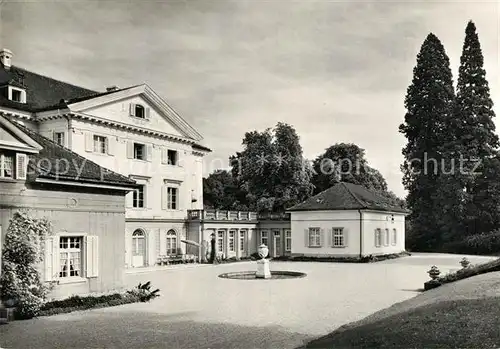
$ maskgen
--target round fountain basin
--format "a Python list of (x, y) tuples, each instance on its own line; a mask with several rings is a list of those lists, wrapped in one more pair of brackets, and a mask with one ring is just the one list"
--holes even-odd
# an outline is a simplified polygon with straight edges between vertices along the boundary
[(288, 279), (301, 278), (306, 276), (306, 273), (291, 271), (271, 271), (271, 277), (266, 279), (262, 278), (256, 278), (256, 271), (243, 271), (241, 272), (233, 272), (220, 274), (219, 277), (222, 278), (240, 280), (269, 280), (284, 279)]

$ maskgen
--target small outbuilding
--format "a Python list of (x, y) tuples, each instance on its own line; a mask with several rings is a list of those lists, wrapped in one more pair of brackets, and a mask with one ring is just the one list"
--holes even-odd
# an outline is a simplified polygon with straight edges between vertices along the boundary
[(385, 197), (360, 185), (350, 183), (340, 182), (328, 189), (287, 210), (291, 215), (291, 229), (292, 237), (291, 252), (292, 256), (316, 257), (358, 257), (396, 254), (405, 251), (405, 217), (409, 212), (403, 208), (393, 204)]

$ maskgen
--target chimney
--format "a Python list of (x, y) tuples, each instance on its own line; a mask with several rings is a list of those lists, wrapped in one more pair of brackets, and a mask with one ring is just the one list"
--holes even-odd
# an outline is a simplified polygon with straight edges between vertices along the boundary
[(116, 86), (109, 86), (111, 87), (107, 87), (106, 90), (108, 92), (116, 91), (120, 89)]
[(10, 50), (3, 48), (0, 52), (0, 61), (5, 69), (8, 70), (10, 69), (11, 65), (11, 59), (13, 55), (13, 54)]

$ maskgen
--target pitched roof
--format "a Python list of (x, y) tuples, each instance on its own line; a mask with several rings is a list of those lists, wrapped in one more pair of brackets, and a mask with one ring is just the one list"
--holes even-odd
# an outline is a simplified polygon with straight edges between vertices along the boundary
[(64, 82), (48, 77), (34, 73), (12, 65), (8, 71), (0, 65), (0, 87), (9, 84), (15, 86), (24, 88), (26, 91), (26, 103), (19, 103), (11, 101), (4, 95), (0, 93), (0, 106), (10, 107), (20, 110), (32, 112), (42, 110), (59, 105), (61, 100), (70, 100), (78, 98), (91, 97), (113, 92), (101, 92), (95, 91)]
[(389, 200), (370, 190), (360, 185), (344, 182), (340, 182), (328, 189), (286, 210), (289, 211), (315, 211), (322, 210), (326, 211), (331, 210), (354, 210), (365, 209), (396, 212), (407, 213), (408, 211), (389, 202)]
[(44, 178), (85, 183), (104, 184), (131, 187), (135, 187), (137, 182), (127, 177), (102, 167), (95, 163), (64, 147), (57, 144), (51, 140), (23, 126), (16, 123), (15, 126), (25, 133), (42, 147), (38, 154), (29, 155), (29, 160), (28, 167), (31, 175), (29, 179)]

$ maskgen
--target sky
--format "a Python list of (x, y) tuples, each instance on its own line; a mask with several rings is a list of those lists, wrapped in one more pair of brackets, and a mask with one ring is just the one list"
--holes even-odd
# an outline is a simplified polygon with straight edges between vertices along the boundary
[(305, 157), (312, 159), (337, 142), (355, 143), (365, 150), (369, 164), (380, 171), (386, 179), (390, 190), (401, 196), (405, 196), (400, 168), (405, 137), (397, 131), (404, 118), (404, 96), (411, 81), (417, 53), (426, 36), (432, 32), (440, 38), (450, 58), (455, 82), (467, 22), (472, 19), (477, 27), (496, 113), (500, 115), (500, 19), (499, 1), (391, 1), (237, 1), (215, 0), (185, 1), (26, 1), (4, 0), (0, 8), (0, 45), (14, 52), (13, 64), (58, 79), (100, 91), (113, 84), (121, 88), (146, 82), (187, 121), (204, 136), (203, 144), (214, 150), (205, 160), (205, 175), (218, 167), (227, 167), (229, 156), (242, 149), (241, 142), (245, 132), (273, 127), (280, 121), (293, 125), (300, 136)]

